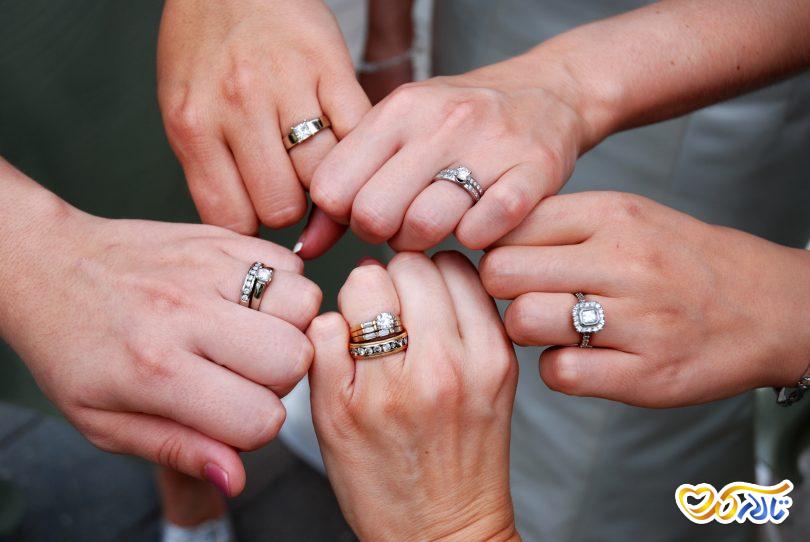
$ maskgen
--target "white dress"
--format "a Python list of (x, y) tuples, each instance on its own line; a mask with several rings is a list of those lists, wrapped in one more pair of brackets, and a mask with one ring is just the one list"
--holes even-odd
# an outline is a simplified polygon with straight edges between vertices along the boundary
[[(674, 491), (679, 484), (707, 482), (719, 487), (736, 480), (754, 481), (753, 404), (751, 394), (696, 407), (660, 410), (642, 409), (602, 400), (568, 397), (548, 390), (537, 375), (538, 348), (518, 348), (521, 372), (513, 421), (511, 481), (518, 528), (525, 540), (566, 542), (615, 541), (749, 540), (754, 533), (748, 526), (692, 525), (675, 506)], [(681, 118), (613, 136), (580, 159), (565, 192), (606, 189), (638, 193), (707, 221), (741, 229), (786, 245), (804, 247), (810, 237), (810, 76), (806, 74)], [(627, 0), (436, 0), (434, 20), (434, 73), (455, 74), (511, 57), (564, 30), (646, 4)], [(308, 415), (308, 390), (302, 386), (286, 401), (290, 413), (282, 437), (315, 465), (320, 462)]]

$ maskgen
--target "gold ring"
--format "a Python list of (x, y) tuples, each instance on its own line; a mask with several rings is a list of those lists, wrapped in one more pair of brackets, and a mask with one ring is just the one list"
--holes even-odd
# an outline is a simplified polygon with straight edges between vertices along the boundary
[(406, 331), (384, 340), (362, 343), (349, 343), (349, 352), (355, 360), (362, 359), (370, 359), (389, 355), (406, 350), (408, 345), (408, 335)]

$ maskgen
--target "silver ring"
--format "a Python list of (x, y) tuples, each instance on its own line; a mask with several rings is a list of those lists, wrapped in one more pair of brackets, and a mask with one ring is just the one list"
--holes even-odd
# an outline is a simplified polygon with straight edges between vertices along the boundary
[(574, 294), (578, 301), (572, 309), (572, 313), (573, 325), (577, 332), (581, 334), (581, 340), (579, 346), (582, 348), (591, 348), (590, 342), (592, 334), (599, 332), (605, 327), (605, 319), (604, 310), (600, 303), (596, 301), (590, 301), (586, 299), (583, 293), (578, 292)]
[(258, 304), (266, 287), (272, 280), (274, 270), (270, 267), (266, 266), (260, 262), (254, 262), (249, 269), (244, 279), (240, 294), (239, 301), (240, 305), (258, 310)]
[(484, 194), (484, 190), (478, 182), (473, 177), (470, 170), (462, 165), (457, 167), (444, 169), (440, 171), (434, 176), (433, 181), (442, 180), (451, 182), (459, 186), (465, 190), (473, 200), (473, 204), (477, 203)]
[(289, 151), (295, 146), (303, 142), (312, 137), (321, 131), (331, 127), (331, 121), (327, 116), (323, 115), (322, 116), (306, 120), (291, 127), (289, 133), (283, 137), (283, 142), (286, 150)]
[(260, 264), (260, 266), (257, 270), (254, 287), (250, 297), (249, 307), (255, 310), (259, 310), (262, 296), (266, 288), (272, 281), (274, 273), (274, 268)]

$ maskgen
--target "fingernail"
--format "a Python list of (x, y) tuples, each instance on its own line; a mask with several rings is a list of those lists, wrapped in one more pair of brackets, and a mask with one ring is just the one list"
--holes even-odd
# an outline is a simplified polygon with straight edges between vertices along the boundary
[(294, 246), (292, 250), (293, 254), (297, 254), (302, 250), (303, 246), (303, 242), (299, 240)]
[(360, 266), (373, 265), (378, 265), (382, 266), (381, 262), (373, 258), (369, 257), (363, 257), (358, 261), (356, 265), (359, 267)]
[(230, 498), (230, 491), (228, 482), (229, 478), (227, 472), (217, 465), (213, 463), (207, 463), (204, 467), (204, 475), (205, 479), (214, 485), (226, 498)]

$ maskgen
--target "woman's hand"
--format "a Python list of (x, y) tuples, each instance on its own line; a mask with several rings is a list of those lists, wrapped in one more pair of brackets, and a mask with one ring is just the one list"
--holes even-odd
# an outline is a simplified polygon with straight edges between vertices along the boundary
[[(505, 315), (506, 331), (520, 345), (557, 345), (541, 354), (540, 375), (550, 388), (569, 394), (600, 397), (646, 407), (673, 407), (715, 400), (761, 386), (792, 386), (807, 371), (810, 360), (810, 335), (804, 322), (810, 306), (810, 251), (790, 249), (735, 230), (709, 225), (641, 197), (622, 193), (596, 192), (551, 197), (541, 202), (523, 224), (503, 239), (480, 263), (481, 277), (490, 295), (513, 300)], [(581, 339), (572, 324), (573, 292), (581, 292), (604, 307), (605, 328), (591, 336), (592, 349), (573, 347)]]
[[(335, 17), (321, 0), (244, 0), (220, 2), (201, 0), (169, 0), (164, 7), (158, 51), (158, 95), (169, 139), (183, 166), (193, 198), (204, 221), (248, 234), (257, 232), (259, 222), (271, 227), (287, 226), (301, 219), (307, 208), (304, 189), (308, 187), (313, 171), (330, 149), (357, 124), (370, 105), (355, 77), (354, 69)], [(294, 124), (325, 114), (330, 118), (333, 127), (286, 152), (281, 140)], [(318, 221), (326, 229), (313, 232), (308, 245), (318, 245), (321, 236), (340, 236), (336, 225)]]
[[(515, 392), (518, 365), (493, 303), (484, 290), (472, 265), (457, 253), (439, 253), (432, 261), (422, 254), (400, 253), (387, 266), (365, 265), (353, 270), (338, 297), (342, 315), (331, 313), (315, 318), (308, 332), (315, 348), (315, 359), (310, 374), (313, 416), (327, 472), (347, 520), (362, 540), (517, 540), (510, 497), (508, 464), (511, 409)], [(399, 315), (410, 336), (408, 351), (374, 359), (354, 361), (348, 352), (349, 326), (367, 321), (385, 310)]]
[[(422, 250), (433, 246), (454, 231), (462, 244), (473, 249), (484, 248), (517, 226), (542, 197), (557, 192), (569, 176), (578, 155), (591, 145), (594, 136), (580, 111), (574, 85), (563, 70), (528, 57), (519, 57), (462, 75), (436, 78), (402, 86), (378, 104), (345, 139), (327, 156), (314, 174), (311, 189), (312, 200), (334, 220), (351, 224), (352, 229), (364, 240), (376, 243), (388, 240), (396, 250)], [(465, 189), (448, 182), (431, 182), (437, 171), (459, 165), (467, 166), (486, 192), (475, 206)]]
[[(299, 274), (303, 263), (287, 250), (270, 243), (211, 226), (100, 219), (77, 211), (0, 162), (3, 197), (0, 201), (0, 277), (4, 285), (0, 307), (0, 334), (22, 358), (43, 390), (74, 425), (97, 446), (105, 450), (133, 454), (216, 484), (227, 496), (240, 493), (246, 478), (237, 450), (252, 450), (274, 438), (286, 415), (278, 397), (289, 391), (308, 370), (314, 350), (303, 332), (320, 307), (321, 293), (317, 286)], [(242, 283), (250, 265), (257, 259), (277, 269), (257, 311), (238, 305)], [(26, 211), (14, 214), (13, 206)], [(14, 179), (6, 185), (7, 172)]]

